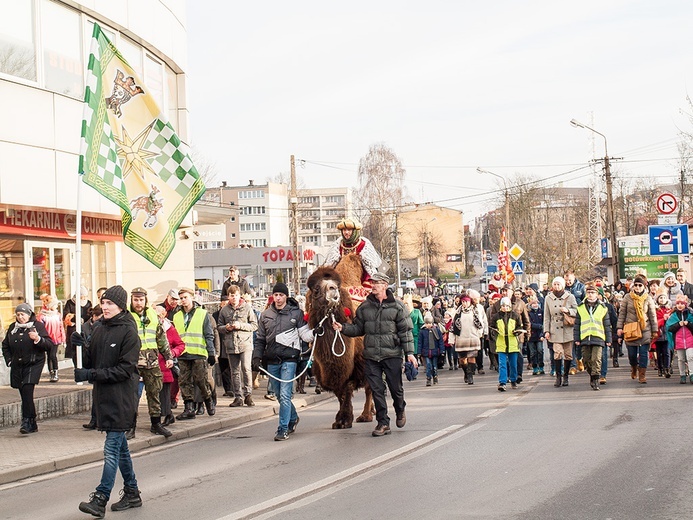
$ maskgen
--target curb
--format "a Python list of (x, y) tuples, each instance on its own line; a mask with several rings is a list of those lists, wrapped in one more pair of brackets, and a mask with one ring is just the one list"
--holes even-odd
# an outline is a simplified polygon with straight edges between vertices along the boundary
[[(257, 407), (238, 416), (208, 418), (203, 421), (190, 420), (186, 421), (176, 421), (176, 424), (186, 424), (185, 428), (172, 431), (173, 435), (169, 439), (156, 435), (134, 439), (128, 442), (130, 453), (137, 453), (153, 447), (158, 447), (177, 440), (183, 440), (228, 428), (232, 428), (244, 424), (277, 415), (279, 404), (274, 404), (270, 406)], [(20, 467), (11, 468), (0, 472), (0, 485), (6, 484), (29, 478), (94, 462), (99, 462), (103, 460), (103, 449), (100, 448), (65, 457), (58, 457), (51, 460), (27, 464)], [(295, 394), (292, 402), (297, 409), (306, 408), (314, 404), (334, 398), (334, 394), (324, 391), (320, 394), (299, 397)]]

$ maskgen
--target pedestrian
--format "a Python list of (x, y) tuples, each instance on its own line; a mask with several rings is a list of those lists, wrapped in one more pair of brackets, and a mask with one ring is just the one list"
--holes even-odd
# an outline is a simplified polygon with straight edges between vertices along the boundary
[(252, 374), (253, 334), (258, 328), (257, 318), (250, 303), (242, 299), (239, 287), (235, 285), (230, 285), (228, 295), (228, 302), (219, 313), (218, 328), (221, 342), (225, 349), (231, 373), (231, 384), (234, 400), (229, 406), (234, 407), (255, 405), (252, 399)]
[(498, 356), (499, 374), (499, 379), (498, 390), (504, 392), (509, 381), (513, 389), (517, 388), (517, 368), (518, 364), (517, 360), (520, 350), (520, 345), (518, 339), (518, 335), (524, 333), (520, 327), (521, 319), (516, 312), (512, 310), (512, 303), (509, 297), (505, 296), (500, 301), (499, 313), (494, 314), (494, 321), (491, 326), (495, 331), (495, 336), (496, 352)]
[(237, 286), (240, 290), (240, 294), (243, 295), (248, 294), (252, 297), (254, 294), (251, 289), (249, 284), (245, 278), (240, 277), (239, 270), (237, 266), (231, 266), (229, 269), (229, 277), (225, 281), (222, 287), (222, 291), (221, 293), (223, 298), (227, 297), (229, 293), (228, 292), (230, 286)]
[[(166, 368), (170, 369), (173, 365), (173, 359), (166, 334), (154, 309), (148, 306), (147, 291), (142, 287), (137, 287), (131, 290), (131, 300), (130, 311), (135, 321), (141, 344), (137, 367), (146, 393), (148, 409), (151, 424), (150, 432), (168, 438), (173, 434), (161, 422), (162, 413), (161, 408), (160, 395), (163, 384), (162, 374), (158, 359), (159, 353), (164, 357)], [(136, 417), (129, 438), (135, 438)]]
[(301, 340), (312, 343), (313, 335), (296, 300), (290, 297), (288, 287), (283, 282), (277, 282), (272, 289), (273, 303), (260, 315), (252, 356), (252, 370), (259, 371), (261, 363), (265, 365), (272, 380), (278, 385), (279, 421), (274, 441), (286, 441), (295, 431), (300, 419), (291, 400), (293, 393), (296, 370), (301, 353)]
[(476, 305), (473, 304), (471, 298), (467, 295), (463, 295), (460, 300), (460, 305), (455, 314), (453, 321), (452, 331), (455, 337), (455, 351), (457, 352), (461, 369), (465, 371), (464, 382), (470, 385), (474, 383), (473, 376), (476, 366), (476, 358), (481, 347), (481, 339), (484, 333), (484, 328), (483, 319)]
[(58, 310), (59, 301), (55, 296), (48, 294), (44, 294), (41, 298), (43, 304), (38, 315), (36, 316), (39, 321), (43, 323), (53, 343), (48, 355), (49, 382), (56, 383), (59, 381), (58, 370), (58, 361), (57, 354), (59, 345), (66, 343), (65, 330), (60, 312)]
[[(103, 313), (100, 304), (96, 304), (91, 310), (89, 319), (83, 324), (82, 330), (82, 334), (86, 339), (87, 343), (88, 343), (93, 333), (94, 328), (101, 325)], [(91, 417), (89, 423), (82, 424), (83, 428), (90, 430), (96, 430), (96, 409), (94, 400), (92, 396)], [(101, 295), (104, 293), (107, 288), (103, 288)]]
[(681, 292), (688, 297), (690, 303), (693, 298), (693, 285), (687, 281), (687, 273), (685, 268), (679, 267), (676, 272), (676, 280), (679, 285)]
[[(668, 319), (665, 325), (669, 340), (669, 344), (672, 345), (676, 353), (680, 377), (680, 384), (686, 384), (687, 380), (687, 373), (686, 366), (689, 370), (693, 365), (693, 314), (689, 307), (689, 300), (683, 293), (677, 296), (673, 312)], [(689, 378), (693, 385), (693, 373)]]
[(449, 366), (449, 370), (458, 370), (458, 356), (456, 350), (455, 352), (454, 343), (455, 337), (453, 331), (452, 333), (454, 309), (447, 309), (444, 315), (444, 320), (445, 332), (443, 336), (447, 359)]
[(43, 323), (37, 320), (33, 311), (27, 303), (20, 303), (15, 310), (15, 321), (8, 328), (2, 343), (2, 352), (6, 365), (10, 367), (10, 384), (12, 388), (18, 389), (21, 399), (22, 421), (20, 429), (21, 434), (34, 433), (38, 431), (34, 398), (35, 385), (39, 384), (40, 378), (46, 359), (46, 352), (50, 351), (53, 343)]
[(533, 294), (529, 300), (529, 316), (531, 328), (528, 343), (530, 361), (533, 371), (533, 375), (545, 375), (544, 366), (543, 331), (543, 310), (537, 297)]
[(211, 387), (207, 377), (207, 367), (216, 363), (214, 341), (215, 337), (211, 319), (206, 310), (194, 301), (195, 291), (190, 288), (180, 288), (179, 293), (181, 308), (174, 314), (172, 322), (185, 345), (184, 353), (179, 356), (178, 361), (180, 370), (179, 383), (184, 404), (184, 411), (176, 417), (180, 420), (186, 420), (195, 419), (196, 413), (194, 402), (194, 388), (199, 390), (208, 414), (212, 417), (216, 412), (212, 397)]
[(476, 308), (477, 314), (481, 320), (483, 328), (482, 337), (480, 338), (481, 346), (477, 352), (476, 361), (476, 370), (479, 375), (483, 375), (485, 374), (483, 362), (485, 349), (488, 353), (488, 341), (489, 329), (486, 311), (482, 302), (484, 301), (479, 292), (473, 289), (467, 289), (467, 295), (471, 298), (472, 306)]
[[(619, 338), (615, 333), (617, 329), (618, 314), (614, 306), (608, 298), (609, 293), (602, 287), (598, 287), (598, 291), (600, 300), (607, 308), (612, 335), (611, 348), (612, 352), (615, 356), (613, 361), (614, 367), (618, 367), (618, 349), (620, 349), (618, 344)], [(602, 355), (602, 363), (599, 380), (600, 386), (607, 383), (608, 362), (610, 354), (609, 352), (610, 348), (604, 348)]]
[(639, 384), (646, 384), (646, 373), (649, 357), (649, 350), (652, 339), (658, 334), (655, 304), (646, 289), (647, 279), (641, 274), (637, 274), (634, 279), (629, 293), (625, 295), (620, 305), (617, 329), (618, 335), (622, 334), (627, 347), (632, 379), (638, 379)]
[(156, 305), (154, 309), (157, 314), (161, 326), (166, 334), (173, 362), (170, 368), (163, 355), (159, 351), (158, 356), (159, 365), (162, 375), (162, 387), (160, 394), (162, 425), (165, 427), (175, 423), (175, 418), (172, 413), (171, 398), (171, 384), (178, 378), (180, 371), (177, 365), (177, 359), (184, 351), (185, 345), (172, 323), (167, 317), (167, 313), (166, 308), (160, 305)]
[(656, 337), (653, 342), (654, 352), (656, 359), (659, 377), (663, 376), (667, 378), (671, 377), (668, 339), (665, 325), (672, 311), (669, 301), (665, 294), (661, 294), (656, 297), (656, 312), (658, 332)]
[(662, 284), (659, 291), (664, 293), (671, 302), (675, 301), (678, 294), (683, 294), (683, 293), (679, 284), (677, 283), (676, 276), (673, 272), (667, 272), (663, 277)]
[(174, 288), (169, 290), (164, 301), (159, 304), (165, 308), (167, 313), (167, 319), (172, 320), (173, 316), (180, 308), (180, 298), (178, 294), (178, 289)]
[(404, 306), (394, 298), (392, 291), (388, 288), (389, 277), (382, 273), (375, 273), (372, 277), (373, 291), (357, 309), (354, 322), (350, 324), (333, 323), (333, 328), (351, 337), (364, 336), (365, 376), (371, 388), (376, 409), (377, 425), (371, 436), (380, 437), (391, 433), (385, 390), (386, 383), (391, 395), (396, 416), (396, 427), (401, 428), (406, 425), (405, 402), (402, 378), (402, 355), (415, 367), (419, 367), (414, 352), (411, 321)]
[[(579, 307), (585, 297), (585, 286), (583, 283), (576, 279), (573, 269), (569, 269), (564, 272), (565, 290), (571, 293), (575, 297), (576, 303)], [(570, 375), (574, 375), (578, 372), (582, 372), (585, 370), (580, 346), (573, 343), (573, 356), (570, 369)]]
[[(66, 332), (66, 348), (65, 357), (72, 359), (74, 366), (77, 366), (77, 352), (71, 341), (72, 335), (76, 330), (75, 315), (76, 317), (77, 297), (75, 293), (71, 299), (67, 300), (63, 308), (63, 319)], [(88, 298), (89, 291), (86, 286), (81, 286), (79, 291), (80, 319), (82, 325), (89, 317), (92, 306), (92, 302)]]
[(552, 282), (552, 291), (545, 297), (544, 314), (544, 338), (552, 343), (554, 355), (553, 360), (556, 378), (555, 387), (569, 386), (569, 374), (573, 351), (573, 326), (577, 310), (577, 304), (573, 294), (565, 290), (565, 280), (561, 277), (555, 277)]
[(75, 368), (75, 381), (88, 381), (93, 383), (93, 397), (96, 408), (97, 429), (106, 432), (104, 447), (104, 464), (101, 481), (87, 502), (79, 503), (79, 510), (102, 519), (115, 482), (116, 474), (120, 469), (124, 484), (120, 500), (111, 506), (111, 510), (118, 511), (141, 506), (142, 501), (125, 434), (132, 426), (137, 408), (137, 390), (138, 380), (137, 365), (140, 349), (140, 341), (134, 319), (127, 309), (127, 293), (123, 287), (116, 285), (107, 289), (103, 294), (100, 302), (103, 313), (102, 324), (94, 328), (92, 336), (88, 342), (83, 334), (75, 333), (71, 336), (74, 345), (83, 347), (83, 368)]
[(496, 371), (499, 369), (498, 362), (498, 358), (495, 345), (497, 333), (493, 324), (492, 318), (492, 314), (495, 315), (494, 310), (499, 303), (502, 297), (501, 293), (492, 293), (489, 297), (489, 305), (486, 311), (487, 319), (487, 323), (489, 323), (489, 368)]
[(582, 303), (578, 307), (573, 331), (575, 344), (581, 347), (585, 369), (590, 377), (590, 385), (593, 390), (600, 390), (599, 380), (601, 369), (603, 349), (610, 346), (612, 339), (611, 326), (607, 307), (600, 302), (597, 287), (592, 283), (588, 283), (585, 287), (585, 297)]
[(428, 311), (424, 317), (424, 325), (421, 329), (417, 338), (421, 357), (425, 360), (426, 366), (426, 386), (431, 386), (431, 383), (438, 384), (438, 358), (444, 351), (444, 344), (442, 334), (438, 326), (435, 325), (432, 314)]

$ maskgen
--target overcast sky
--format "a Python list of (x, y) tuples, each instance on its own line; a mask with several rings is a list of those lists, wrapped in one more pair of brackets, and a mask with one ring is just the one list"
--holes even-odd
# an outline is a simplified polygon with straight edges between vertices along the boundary
[(498, 197), (499, 179), (475, 172), (477, 165), (511, 179), (518, 174), (545, 177), (547, 183), (586, 187), (589, 168), (570, 173), (593, 159), (604, 155), (604, 138), (568, 124), (574, 118), (606, 135), (609, 155), (624, 158), (614, 166), (614, 175), (655, 176), (666, 182), (678, 176), (677, 148), (679, 128), (693, 130), (681, 111), (688, 110), (686, 95), (693, 87), (693, 2), (683, 1), (630, 1), (584, 0), (580, 2), (532, 1), (353, 1), (349, 2), (188, 0), (188, 97), (193, 145), (216, 166), (219, 181), (245, 186), (250, 178), (259, 183), (289, 169), (290, 154), (305, 162), (297, 171), (308, 187), (355, 186), (358, 161), (373, 143), (385, 143), (400, 157), (407, 172), (407, 188), (415, 202), (433, 202), (464, 211), (468, 221), (486, 209)]

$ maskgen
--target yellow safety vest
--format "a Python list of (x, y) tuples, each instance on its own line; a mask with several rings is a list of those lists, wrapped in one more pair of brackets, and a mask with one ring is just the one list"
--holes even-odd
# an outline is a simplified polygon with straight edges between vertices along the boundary
[(204, 327), (204, 322), (207, 312), (200, 307), (197, 307), (186, 328), (185, 323), (185, 314), (182, 309), (175, 313), (173, 317), (173, 323), (185, 345), (184, 353), (201, 356), (208, 358), (208, 353), (206, 345), (206, 340), (203, 333)]
[(516, 323), (515, 319), (511, 318), (508, 319), (508, 336), (506, 337), (505, 321), (501, 317), (496, 321), (498, 333), (496, 340), (496, 352), (505, 352), (509, 353), (514, 352), (519, 352), (519, 346), (517, 337), (513, 333), (516, 327)]
[(581, 321), (580, 326), (580, 336), (581, 340), (590, 337), (594, 337), (599, 338), (604, 341), (606, 340), (605, 332), (603, 324), (603, 320), (607, 313), (607, 307), (599, 303), (592, 314), (588, 312), (585, 302), (578, 307), (577, 311), (580, 316)]
[(137, 313), (130, 311), (137, 325), (138, 334), (141, 341), (141, 350), (158, 350), (156, 339), (157, 326), (159, 325), (158, 317), (155, 311), (151, 308), (146, 308), (145, 312), (148, 322), (146, 325), (142, 323), (142, 318)]

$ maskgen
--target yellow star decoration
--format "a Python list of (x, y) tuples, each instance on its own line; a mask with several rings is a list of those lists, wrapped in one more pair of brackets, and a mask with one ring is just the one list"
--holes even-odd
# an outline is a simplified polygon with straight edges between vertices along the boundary
[(145, 179), (145, 172), (149, 172), (156, 176), (156, 173), (145, 159), (156, 157), (158, 153), (142, 149), (142, 147), (146, 141), (147, 137), (153, 126), (153, 122), (147, 127), (132, 141), (123, 125), (122, 130), (122, 140), (114, 136), (114, 138), (118, 146), (117, 155), (123, 159), (125, 163), (122, 169), (124, 180), (132, 172), (139, 174), (143, 181)]

